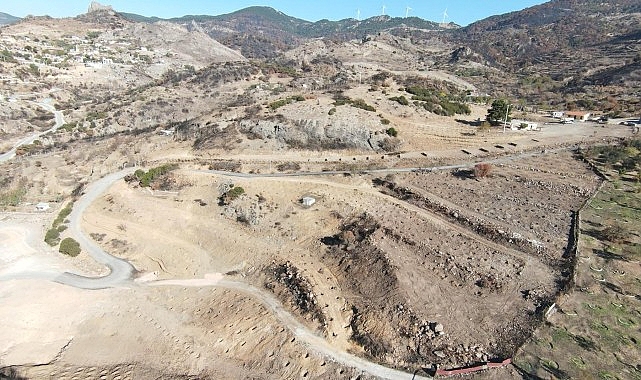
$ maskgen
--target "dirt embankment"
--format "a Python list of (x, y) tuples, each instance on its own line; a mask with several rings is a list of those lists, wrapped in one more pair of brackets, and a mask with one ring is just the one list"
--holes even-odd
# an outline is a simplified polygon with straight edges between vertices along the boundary
[(462, 225), (470, 229), (476, 233), (498, 243), (533, 254), (546, 256), (547, 251), (543, 244), (537, 241), (528, 239), (513, 231), (505, 230), (499, 226), (485, 220), (468, 215), (459, 209), (455, 209), (437, 201), (431, 199), (424, 195), (419, 194), (416, 190), (406, 186), (398, 186), (396, 183), (382, 179), (375, 179), (374, 184), (381, 189), (384, 193), (403, 200), (435, 213)]
[(284, 300), (295, 310), (307, 319), (319, 323), (316, 327), (321, 330), (325, 330), (326, 326), (325, 316), (318, 304), (310, 282), (300, 272), (290, 261), (283, 263), (278, 263), (274, 262), (264, 270), (266, 278), (264, 284), (265, 287), (275, 293), (279, 298)]
[(386, 256), (385, 252), (371, 244), (370, 236), (382, 227), (372, 216), (364, 214), (344, 223), (339, 233), (333, 236), (324, 238), (323, 242), (328, 245), (327, 255), (322, 258), (333, 272), (339, 274), (341, 285), (352, 308), (353, 316), (351, 321), (352, 339), (361, 346), (370, 357), (401, 366), (408, 366), (418, 363), (422, 357), (431, 356), (432, 340), (440, 332), (435, 323), (420, 319), (411, 309), (399, 289), (399, 284), (396, 270)]
[[(464, 292), (470, 304), (487, 302), (483, 298), (509, 297), (504, 288), (510, 288), (514, 286), (509, 279), (498, 279), (503, 273), (497, 274), (482, 269), (474, 270), (468, 265), (467, 270), (453, 256), (437, 251), (427, 253), (426, 247), (396, 229), (381, 223), (369, 215), (361, 215), (345, 222), (338, 234), (322, 239), (328, 248), (323, 260), (337, 277), (353, 313), (350, 325), (352, 332), (351, 339), (363, 348), (369, 357), (390, 365), (410, 370), (434, 365), (449, 366), (467, 365), (481, 361), (509, 356), (530, 334), (535, 321), (536, 310), (553, 291), (539, 286), (515, 303), (519, 305), (505, 318), (499, 318), (494, 322), (479, 324), (478, 329), (483, 331), (470, 338), (447, 329), (457, 324), (473, 324), (479, 316), (473, 315), (464, 316), (444, 312), (446, 308), (438, 303), (430, 304), (429, 300), (434, 294), (410, 295), (406, 278), (415, 276), (395, 264), (385, 242), (391, 242), (404, 254), (423, 257), (443, 255), (441, 265), (428, 265), (425, 261), (419, 271), (424, 276), (434, 276), (433, 282), (446, 278), (455, 283), (457, 293)], [(516, 264), (511, 272), (517, 272), (521, 266)], [(447, 297), (448, 292), (436, 296)], [(455, 295), (450, 302), (456, 302)]]

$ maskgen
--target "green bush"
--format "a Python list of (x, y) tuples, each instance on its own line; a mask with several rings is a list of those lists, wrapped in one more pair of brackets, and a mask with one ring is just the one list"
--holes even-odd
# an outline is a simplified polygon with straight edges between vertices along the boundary
[(352, 103), (352, 100), (348, 97), (344, 95), (340, 94), (336, 94), (334, 97), (334, 101), (333, 105), (336, 106), (341, 106), (343, 105)]
[(328, 113), (330, 115), (334, 115), (336, 112), (336, 108), (334, 107), (330, 109)]
[(69, 203), (66, 207), (62, 209), (54, 221), (52, 227), (56, 228), (64, 222), (67, 216), (69, 216), (72, 211), (73, 203)]
[(292, 102), (288, 99), (281, 99), (271, 103), (268, 105), (270, 109), (275, 110)]
[(176, 164), (166, 164), (161, 166), (150, 169), (147, 173), (143, 170), (139, 169), (134, 172), (134, 174), (139, 180), (140, 186), (145, 187), (149, 187), (152, 182), (157, 178), (175, 169), (179, 166)]
[(72, 257), (75, 257), (79, 255), (81, 251), (79, 243), (75, 240), (73, 238), (67, 237), (61, 241), (59, 249), (59, 252)]
[(351, 104), (353, 107), (362, 109), (368, 111), (372, 112), (376, 112), (376, 109), (372, 106), (367, 104), (364, 100), (360, 99), (358, 99), (352, 101)]
[(382, 117), (381, 122), (383, 125), (388, 125), (390, 124), (390, 120), (386, 119), (387, 118), (383, 118)]
[(226, 195), (227, 197), (230, 201), (235, 199), (239, 197), (246, 192), (244, 190), (243, 188), (238, 186), (239, 187), (234, 187), (227, 192)]
[(44, 240), (47, 244), (51, 246), (55, 246), (58, 243), (60, 234), (58, 230), (55, 228), (51, 228), (46, 232)]
[(397, 97), (391, 97), (390, 100), (395, 101), (402, 105), (409, 105), (409, 103), (408, 99), (404, 96), (399, 96)]
[(295, 95), (285, 99), (281, 99), (273, 102), (268, 105), (269, 109), (275, 110), (283, 106), (296, 102), (304, 101), (305, 100), (304, 96), (300, 95)]
[(396, 137), (398, 135), (398, 131), (395, 128), (391, 127), (386, 130), (386, 132), (387, 134), (392, 137)]

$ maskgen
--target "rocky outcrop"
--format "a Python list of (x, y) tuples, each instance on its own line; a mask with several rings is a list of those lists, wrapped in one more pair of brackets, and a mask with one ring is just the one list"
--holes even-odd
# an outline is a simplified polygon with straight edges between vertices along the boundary
[(95, 1), (92, 1), (88, 9), (87, 13), (91, 13), (104, 11), (113, 13), (114, 12), (112, 7), (108, 5), (103, 5)]

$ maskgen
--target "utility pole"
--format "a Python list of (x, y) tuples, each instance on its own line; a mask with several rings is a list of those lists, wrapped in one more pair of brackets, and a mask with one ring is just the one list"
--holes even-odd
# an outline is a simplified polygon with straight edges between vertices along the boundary
[(505, 119), (503, 129), (503, 133), (505, 133), (506, 129), (507, 121), (509, 113), (509, 109), (511, 104), (507, 104), (506, 111)]

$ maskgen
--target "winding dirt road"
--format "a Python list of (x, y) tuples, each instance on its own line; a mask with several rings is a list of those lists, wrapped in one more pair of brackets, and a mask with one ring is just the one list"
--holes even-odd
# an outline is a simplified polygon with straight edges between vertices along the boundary
[(305, 327), (292, 314), (285, 310), (280, 302), (273, 295), (246, 283), (227, 279), (221, 274), (208, 275), (203, 279), (180, 279), (146, 282), (135, 282), (131, 279), (137, 270), (127, 261), (110, 255), (83, 233), (81, 226), (83, 219), (83, 214), (87, 207), (99, 197), (115, 182), (134, 171), (133, 167), (107, 176), (89, 185), (81, 197), (74, 205), (73, 210), (69, 217), (69, 230), (71, 234), (80, 244), (83, 250), (87, 252), (93, 259), (109, 268), (111, 273), (103, 277), (89, 277), (67, 272), (57, 275), (47, 272), (17, 273), (4, 277), (0, 280), (21, 279), (32, 279), (36, 278), (49, 280), (81, 289), (101, 289), (115, 287), (158, 286), (204, 287), (211, 286), (225, 288), (241, 292), (258, 300), (274, 314), (278, 320), (294, 334), (296, 338), (310, 349), (327, 358), (343, 365), (361, 370), (365, 373), (384, 379), (430, 379), (383, 366), (353, 355), (334, 347), (321, 336)]
[(54, 106), (47, 103), (41, 103), (35, 103), (39, 106), (49, 111), (54, 113), (55, 117), (55, 123), (53, 127), (43, 132), (38, 133), (27, 137), (19, 141), (8, 151), (0, 155), (0, 163), (8, 161), (12, 159), (16, 156), (16, 151), (20, 146), (30, 144), (42, 136), (50, 132), (54, 132), (63, 125), (65, 124), (64, 117), (62, 111), (57, 111)]
[(88, 253), (94, 260), (106, 266), (110, 269), (110, 273), (106, 276), (93, 278), (66, 272), (54, 279), (54, 281), (79, 288), (86, 289), (99, 289), (125, 285), (129, 284), (136, 270), (128, 261), (113, 256), (106, 252), (90, 238), (83, 233), (81, 228), (82, 216), (87, 207), (108, 189), (116, 181), (133, 172), (131, 168), (106, 176), (91, 184), (86, 188), (84, 193), (74, 205), (72, 213), (69, 216), (69, 231), (79, 243), (82, 249)]
[[(371, 375), (386, 379), (428, 379), (401, 371), (385, 367), (348, 353), (333, 346), (323, 337), (303, 326), (294, 316), (284, 309), (281, 303), (271, 294), (246, 283), (228, 279), (221, 274), (208, 275), (203, 279), (179, 279), (145, 282), (134, 282), (133, 277), (137, 270), (128, 261), (112, 256), (82, 232), (83, 214), (88, 207), (117, 181), (133, 172), (136, 168), (129, 168), (104, 177), (86, 187), (85, 191), (75, 204), (69, 218), (69, 232), (80, 244), (83, 250), (89, 254), (95, 261), (108, 267), (111, 271), (108, 275), (101, 277), (89, 277), (67, 272), (57, 275), (50, 273), (15, 273), (8, 278), (42, 278), (81, 289), (99, 289), (115, 287), (162, 286), (204, 287), (212, 286), (230, 289), (244, 293), (260, 301), (302, 342), (312, 350), (343, 365), (355, 368)], [(346, 171), (248, 174), (222, 171), (196, 170), (195, 172), (231, 177), (258, 178), (311, 177), (333, 175), (344, 175)], [(407, 172), (425, 170), (449, 170), (468, 167), (474, 163), (466, 163), (426, 168), (399, 168), (368, 170), (363, 172), (375, 174)], [(518, 158), (549, 153), (540, 151), (533, 153), (523, 153), (491, 160), (496, 163), (509, 161)], [(63, 122), (62, 115), (55, 111), (57, 124)], [(378, 192), (370, 190), (380, 196), (384, 196)], [(415, 208), (414, 212), (425, 212)], [(309, 181), (322, 181), (310, 178)], [(398, 201), (392, 198), (391, 202)]]

